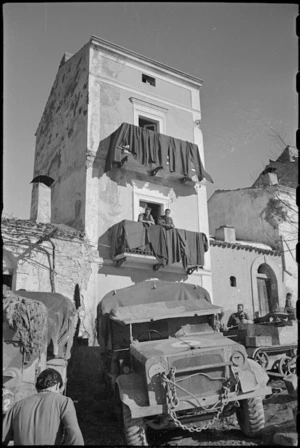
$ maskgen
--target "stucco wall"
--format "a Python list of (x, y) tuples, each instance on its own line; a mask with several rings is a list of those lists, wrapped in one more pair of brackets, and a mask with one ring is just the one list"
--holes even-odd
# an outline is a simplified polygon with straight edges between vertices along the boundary
[(278, 231), (275, 224), (270, 215), (268, 207), (269, 199), (268, 193), (262, 188), (249, 188), (229, 191), (218, 191), (214, 193), (208, 201), (209, 228), (211, 236), (215, 236), (215, 230), (224, 225), (235, 227), (236, 234), (236, 238), (240, 240), (253, 241), (269, 244), (273, 249), (280, 249), (280, 240)]
[[(236, 249), (228, 247), (211, 246), (212, 280), (212, 284), (215, 304), (224, 307), (225, 314), (224, 321), (226, 324), (231, 313), (236, 312), (238, 303), (243, 303), (246, 311), (251, 319), (253, 318), (253, 313), (258, 310), (257, 287), (255, 275), (259, 266), (264, 263), (269, 265), (275, 273), (277, 281), (277, 288), (280, 306), (284, 306), (284, 302), (282, 278), (282, 270), (281, 257), (272, 255), (262, 255), (254, 250)], [(236, 277), (236, 287), (230, 286), (230, 276)]]
[(55, 181), (52, 187), (52, 212), (51, 222), (64, 223), (82, 230), (84, 226), (85, 200), (85, 165), (87, 141), (87, 129), (86, 131), (88, 96), (88, 60), (89, 54), (85, 46), (80, 51), (64, 63), (59, 69), (36, 133), (36, 142), (34, 175), (45, 174), (52, 177)]

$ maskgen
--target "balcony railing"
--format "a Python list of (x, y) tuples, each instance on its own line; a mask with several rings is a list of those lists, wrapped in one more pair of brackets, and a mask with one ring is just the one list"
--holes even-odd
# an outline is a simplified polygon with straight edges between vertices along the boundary
[(152, 264), (153, 269), (157, 270), (163, 267), (181, 263), (187, 274), (190, 274), (199, 268), (203, 268), (205, 263), (205, 253), (208, 249), (208, 241), (205, 234), (181, 229), (167, 229), (158, 225), (154, 225), (147, 227), (141, 223), (127, 220), (124, 220), (113, 226), (111, 230), (111, 256), (114, 262), (115, 266), (119, 267), (126, 261), (128, 257), (132, 259), (135, 254), (135, 259), (144, 262), (146, 261)]

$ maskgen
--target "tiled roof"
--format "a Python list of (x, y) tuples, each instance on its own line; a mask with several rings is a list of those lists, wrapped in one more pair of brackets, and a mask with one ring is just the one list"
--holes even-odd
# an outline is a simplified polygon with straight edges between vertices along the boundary
[(266, 249), (249, 244), (242, 244), (238, 242), (231, 243), (213, 239), (214, 238), (210, 238), (210, 245), (225, 248), (230, 248), (238, 250), (253, 251), (263, 254), (267, 255), (280, 256), (281, 254), (280, 252), (272, 249)]

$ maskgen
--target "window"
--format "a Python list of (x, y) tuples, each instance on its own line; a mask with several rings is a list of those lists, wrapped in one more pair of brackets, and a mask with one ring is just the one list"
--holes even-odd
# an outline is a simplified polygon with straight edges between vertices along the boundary
[(159, 132), (159, 122), (142, 116), (139, 116), (139, 124), (138, 122), (139, 127), (145, 128), (156, 132)]
[(151, 84), (150, 85), (155, 87), (156, 83), (156, 82), (155, 78), (149, 76), (144, 74), (142, 74), (142, 82), (147, 84)]
[(138, 98), (130, 97), (129, 99), (133, 106), (133, 123), (134, 125), (147, 128), (163, 134), (167, 134), (166, 127), (166, 116), (168, 109), (158, 105), (142, 100)]
[(6, 290), (7, 289), (11, 290), (12, 288), (12, 286), (13, 276), (9, 274), (3, 274), (2, 279), (2, 284), (6, 286)]
[(230, 286), (232, 287), (236, 287), (236, 277), (232, 276), (230, 276)]

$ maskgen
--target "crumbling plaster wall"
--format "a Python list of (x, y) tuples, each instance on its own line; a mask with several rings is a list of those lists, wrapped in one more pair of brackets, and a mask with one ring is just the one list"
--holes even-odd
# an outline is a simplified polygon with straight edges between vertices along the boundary
[[(228, 247), (211, 246), (212, 280), (214, 299), (214, 304), (224, 307), (225, 316), (224, 321), (226, 324), (231, 313), (236, 312), (238, 303), (243, 303), (245, 310), (252, 320), (254, 312), (259, 311), (258, 304), (256, 299), (257, 291), (253, 291), (253, 287), (257, 289), (256, 278), (252, 280), (252, 266), (258, 259), (258, 266), (262, 262), (269, 265), (273, 270), (277, 280), (277, 285), (274, 285), (273, 289), (277, 288), (280, 306), (284, 306), (283, 293), (284, 289), (282, 281), (282, 261), (280, 255), (262, 255), (254, 250), (246, 249), (239, 249)], [(236, 287), (230, 285), (230, 276), (236, 277)]]
[[(134, 123), (134, 106), (130, 100), (132, 96), (139, 99), (168, 109), (166, 115), (166, 134), (185, 140), (194, 141), (194, 125), (193, 121), (191, 88), (184, 88), (171, 80), (167, 81), (158, 73), (154, 75), (156, 79), (156, 87), (142, 83), (142, 73), (148, 73), (147, 70), (137, 64), (132, 67), (133, 63), (120, 56), (113, 55), (108, 52), (99, 51), (99, 47), (92, 45), (90, 51), (90, 73), (89, 94), (90, 98), (89, 111), (89, 150), (97, 157), (98, 165), (98, 172), (95, 168), (95, 163), (91, 169), (94, 173), (88, 176), (88, 188), (91, 194), (87, 195), (90, 206), (86, 208), (91, 217), (86, 220), (88, 226), (93, 215), (93, 223), (98, 210), (98, 228), (93, 227), (90, 231), (91, 236), (103, 234), (110, 226), (123, 219), (132, 219), (133, 196), (131, 182), (135, 175), (122, 170), (113, 177), (104, 173), (105, 158), (106, 154), (97, 155), (99, 141), (105, 138), (114, 131), (124, 122)], [(176, 196), (172, 204), (172, 215), (178, 227), (194, 230), (199, 230), (199, 217), (203, 214), (198, 212), (198, 204), (201, 209), (206, 208), (206, 202), (202, 199), (197, 198), (197, 193), (191, 188), (184, 185), (181, 189), (178, 184)], [(98, 189), (94, 177), (99, 177)], [(94, 201), (96, 196), (100, 199), (98, 203)], [(151, 180), (144, 176), (145, 181)]]
[(84, 230), (85, 196), (85, 168), (87, 141), (88, 82), (88, 61), (89, 55), (87, 45), (60, 66), (36, 133), (36, 144), (34, 170), (34, 175), (43, 174), (52, 177), (55, 181), (52, 187), (52, 199), (51, 222), (67, 224), (81, 230)]
[(31, 221), (7, 219), (2, 221), (2, 236), (5, 250), (12, 255), (16, 265), (15, 290), (22, 289), (33, 291), (55, 292), (63, 294), (73, 301), (76, 284), (79, 287), (83, 312), (80, 317), (93, 345), (95, 339), (95, 308), (97, 301), (97, 296), (92, 289), (96, 281), (94, 276), (97, 271), (97, 253), (81, 233), (68, 227), (37, 223)]

